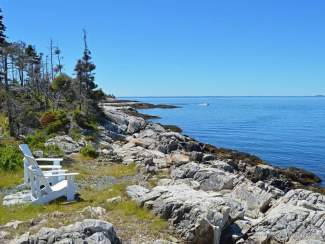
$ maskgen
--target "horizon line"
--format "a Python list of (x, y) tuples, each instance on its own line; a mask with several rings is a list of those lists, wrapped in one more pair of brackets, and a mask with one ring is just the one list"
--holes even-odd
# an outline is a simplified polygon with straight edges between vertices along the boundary
[(325, 95), (191, 95), (169, 96), (164, 95), (158, 96), (148, 96), (144, 95), (146, 96), (116, 96), (116, 98), (177, 98), (196, 97), (317, 97), (325, 97)]

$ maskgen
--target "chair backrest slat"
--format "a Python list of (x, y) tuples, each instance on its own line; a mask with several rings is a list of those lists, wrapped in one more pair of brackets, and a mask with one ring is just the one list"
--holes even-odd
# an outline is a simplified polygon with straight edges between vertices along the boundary
[(35, 172), (37, 177), (40, 177), (39, 182), (41, 182), (47, 189), (45, 190), (50, 191), (51, 191), (51, 187), (44, 175), (43, 172), (38, 165), (34, 157), (33, 157), (26, 155), (25, 156), (25, 157), (28, 162), (31, 167), (32, 165), (32, 169)]
[(20, 150), (21, 150), (24, 155), (24, 156), (28, 156), (33, 157), (33, 155), (28, 145), (26, 144), (22, 144), (20, 145), (19, 146)]

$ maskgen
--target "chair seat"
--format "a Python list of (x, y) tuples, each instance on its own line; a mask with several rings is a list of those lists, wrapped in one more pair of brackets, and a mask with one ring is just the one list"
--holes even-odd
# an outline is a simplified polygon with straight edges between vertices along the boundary
[(52, 191), (60, 191), (64, 189), (65, 187), (66, 189), (68, 185), (68, 181), (67, 180), (63, 180), (58, 183), (52, 186), (51, 187)]

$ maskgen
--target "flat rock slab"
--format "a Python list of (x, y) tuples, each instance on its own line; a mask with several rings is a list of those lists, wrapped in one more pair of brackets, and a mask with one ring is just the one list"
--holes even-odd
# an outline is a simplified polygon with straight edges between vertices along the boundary
[(305, 190), (299, 189), (289, 191), (286, 195), (277, 202), (277, 204), (268, 211), (266, 217), (262, 219), (262, 221), (253, 228), (254, 234), (249, 239), (254, 240), (261, 233), (267, 233), (269, 241), (272, 241), (276, 243), (299, 243), (299, 241), (304, 241), (307, 243), (325, 243), (325, 197), (323, 195)]
[(63, 226), (57, 229), (53, 228), (42, 228), (36, 235), (31, 235), (27, 232), (12, 242), (16, 244), (35, 243), (51, 243), (55, 244), (70, 243), (87, 243), (110, 244), (120, 244), (121, 242), (116, 233), (112, 224), (105, 221), (98, 220), (94, 219), (86, 219), (81, 222), (77, 222), (74, 224), (66, 226)]
[(141, 205), (144, 205), (163, 218), (168, 220), (175, 228), (177, 233), (188, 243), (219, 243), (222, 231), (230, 224), (236, 220), (244, 217), (244, 211), (241, 205), (236, 201), (226, 197), (216, 196), (216, 193), (210, 193), (200, 190), (196, 190), (185, 184), (178, 184), (176, 185), (170, 185), (158, 186), (150, 190), (140, 186), (131, 186), (127, 188), (127, 192), (130, 197)]
[(31, 191), (22, 191), (17, 193), (8, 195), (3, 198), (3, 205), (7, 206), (21, 204), (31, 203), (32, 202)]

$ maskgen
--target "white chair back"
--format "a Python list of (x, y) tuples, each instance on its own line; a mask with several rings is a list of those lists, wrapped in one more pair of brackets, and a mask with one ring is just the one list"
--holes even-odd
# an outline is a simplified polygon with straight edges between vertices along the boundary
[(33, 157), (33, 155), (28, 145), (27, 144), (23, 144), (19, 145), (19, 147), (24, 156), (24, 183), (28, 185), (30, 180), (28, 167), (29, 167), (28, 160), (27, 162), (26, 156)]
[(28, 145), (26, 144), (22, 144), (20, 145), (19, 146), (19, 147), (23, 154), (28, 156), (33, 157), (33, 155)]
[[(49, 183), (45, 177), (42, 171), (39, 167), (34, 157), (31, 157), (27, 155), (25, 155), (26, 160), (27, 160), (29, 165), (28, 169), (30, 176), (30, 183), (32, 190), (32, 195), (36, 198), (38, 198), (43, 190), (44, 193), (45, 192), (49, 193), (51, 191), (51, 187)], [(40, 187), (43, 186), (43, 188)]]

